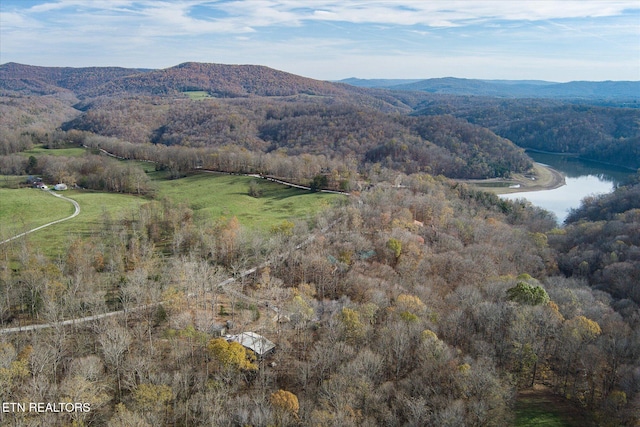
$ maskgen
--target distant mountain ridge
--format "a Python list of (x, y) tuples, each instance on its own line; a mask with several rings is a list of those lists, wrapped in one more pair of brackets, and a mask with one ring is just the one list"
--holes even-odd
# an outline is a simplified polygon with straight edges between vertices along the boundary
[(29, 93), (36, 95), (45, 95), (67, 90), (76, 93), (82, 93), (103, 85), (107, 82), (128, 76), (148, 72), (149, 70), (114, 67), (83, 67), (79, 68), (69, 67), (44, 67), (27, 65), (15, 63), (0, 64), (0, 89), (6, 91)]
[(173, 67), (157, 70), (104, 67), (73, 68), (67, 67), (42, 67), (11, 63), (0, 65), (0, 94), (39, 95), (68, 94), (83, 99), (102, 97), (134, 96), (143, 95), (167, 97), (184, 96), (184, 92), (203, 91), (216, 98), (273, 97), (326, 97), (336, 100), (355, 102), (384, 111), (410, 111), (411, 107), (403, 104), (401, 98), (377, 89), (361, 88), (344, 84), (312, 79), (258, 65), (235, 65), (187, 62)]
[(288, 96), (300, 95), (337, 97), (359, 95), (381, 97), (381, 93), (372, 94), (371, 89), (378, 89), (435, 94), (483, 96), (510, 98), (594, 99), (634, 101), (640, 100), (640, 81), (605, 81), (601, 82), (579, 81), (560, 83), (536, 80), (486, 80), (449, 77), (428, 79), (368, 79), (350, 78), (335, 82), (317, 80), (258, 65), (232, 65), (209, 63), (186, 62), (173, 67), (156, 70), (113, 67), (44, 67), (10, 63), (0, 65), (0, 88), (3, 92), (40, 95), (52, 94), (69, 91), (81, 98), (122, 94), (136, 94), (169, 96), (188, 91), (205, 91), (215, 97)]
[(113, 67), (86, 67), (82, 68), (62, 67), (44, 67), (10, 63), (0, 65), (0, 88), (7, 90), (32, 90), (39, 92), (61, 90), (70, 90), (81, 96), (94, 96), (111, 95), (119, 93), (159, 95), (189, 91), (208, 91), (212, 96), (233, 97), (254, 95), (263, 96), (287, 96), (301, 93), (314, 94), (337, 94), (352, 91), (352, 87), (303, 77), (258, 65), (233, 65), (187, 62), (176, 66), (158, 70), (136, 69)]
[(640, 100), (640, 81), (604, 81), (600, 82), (584, 81), (575, 81), (562, 83), (534, 80), (487, 80), (447, 77), (421, 80), (373, 79), (361, 79), (351, 78), (339, 81), (346, 84), (350, 84), (360, 87), (381, 88), (406, 91), (418, 91), (437, 94), (488, 96), (510, 98), (540, 98), (563, 99), (601, 99)]
[(375, 88), (391, 88), (395, 86), (400, 85), (410, 84), (422, 81), (424, 79), (364, 79), (354, 77), (343, 79), (335, 82), (347, 84), (354, 86), (360, 87)]

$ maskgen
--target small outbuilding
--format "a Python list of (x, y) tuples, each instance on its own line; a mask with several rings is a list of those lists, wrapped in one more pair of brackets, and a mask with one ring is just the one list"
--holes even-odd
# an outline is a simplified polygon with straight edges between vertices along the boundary
[(275, 344), (264, 337), (253, 332), (244, 332), (239, 334), (228, 336), (227, 341), (237, 342), (246, 348), (253, 351), (257, 357), (261, 359), (272, 353), (275, 349)]

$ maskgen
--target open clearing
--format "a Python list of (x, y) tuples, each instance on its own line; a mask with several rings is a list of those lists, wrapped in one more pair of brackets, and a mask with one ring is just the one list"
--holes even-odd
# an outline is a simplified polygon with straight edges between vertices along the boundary
[[(176, 203), (183, 203), (193, 210), (197, 219), (214, 219), (223, 216), (230, 218), (234, 216), (247, 228), (266, 231), (285, 220), (308, 217), (344, 196), (320, 193), (312, 193), (263, 180), (257, 179), (262, 196), (257, 199), (248, 195), (249, 183), (257, 178), (208, 173), (198, 173), (181, 179), (155, 181), (158, 190), (157, 199), (166, 198)], [(61, 254), (71, 241), (79, 237), (87, 237), (99, 231), (105, 221), (129, 217), (134, 219), (140, 206), (150, 202), (146, 198), (127, 194), (105, 193), (88, 191), (70, 190), (62, 193), (67, 197), (75, 200), (81, 205), (81, 213), (76, 218), (38, 231), (24, 237), (46, 255), (53, 256)], [(0, 236), (2, 240), (49, 222), (69, 216), (74, 212), (74, 207), (68, 202), (51, 196), (40, 190), (30, 188), (12, 189), (0, 188)]]
[(74, 207), (67, 201), (53, 197), (46, 192), (38, 189), (29, 188), (19, 189), (10, 189), (0, 188), (0, 240), (26, 231), (37, 227), (49, 222), (64, 218), (70, 216), (74, 211)]
[(74, 147), (54, 149), (48, 149), (41, 146), (37, 146), (29, 150), (24, 151), (19, 154), (26, 156), (32, 156), (36, 157), (44, 155), (58, 156), (73, 157), (79, 157), (84, 155), (88, 151), (84, 148), (80, 147)]
[(515, 409), (516, 416), (515, 427), (588, 427), (596, 425), (587, 412), (579, 408), (565, 399), (552, 393), (549, 389), (541, 385), (537, 385), (532, 389), (519, 391)]
[(213, 97), (206, 91), (184, 91), (186, 92), (182, 92), (187, 95), (191, 100), (197, 100), (195, 101), (211, 98)]
[[(245, 176), (215, 174), (202, 172), (177, 180), (157, 182), (159, 197), (166, 197), (177, 203), (185, 203), (194, 213), (199, 218), (237, 217), (243, 226), (254, 229), (267, 230), (285, 220), (306, 217), (328, 206), (334, 201), (345, 197), (340, 195), (310, 192), (293, 188), (261, 179)], [(249, 183), (254, 180), (263, 194), (258, 198), (249, 196)]]
[[(108, 218), (117, 219), (129, 212), (135, 212), (142, 203), (147, 203), (145, 199), (129, 195), (79, 191), (72, 190), (61, 193), (66, 197), (76, 200), (82, 208), (78, 216), (70, 220), (43, 229), (24, 237), (44, 254), (48, 256), (53, 256), (61, 254), (71, 241), (79, 237), (87, 237), (100, 230), (101, 224)], [(29, 217), (31, 226), (21, 226), (13, 232), (13, 227), (8, 227), (13, 233), (8, 233), (3, 225), (2, 232), (3, 239), (55, 220), (70, 216), (74, 211), (73, 205), (67, 201), (52, 196), (43, 191), (29, 188), (17, 189), (11, 193), (0, 193), (2, 204), (14, 218), (22, 212), (24, 216)], [(21, 200), (33, 198), (33, 194), (37, 194), (37, 208), (30, 210)], [(1, 216), (0, 223), (5, 224), (4, 216)], [(10, 191), (1, 189), (2, 192)], [(6, 199), (2, 196), (10, 196)], [(4, 207), (0, 211), (5, 212)]]

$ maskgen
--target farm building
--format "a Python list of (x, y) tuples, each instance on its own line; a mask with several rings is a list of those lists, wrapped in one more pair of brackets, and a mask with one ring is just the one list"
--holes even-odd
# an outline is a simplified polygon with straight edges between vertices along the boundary
[(236, 335), (227, 336), (227, 341), (232, 341), (237, 342), (244, 347), (253, 351), (258, 358), (263, 358), (275, 350), (275, 344), (264, 337), (253, 332), (244, 332)]

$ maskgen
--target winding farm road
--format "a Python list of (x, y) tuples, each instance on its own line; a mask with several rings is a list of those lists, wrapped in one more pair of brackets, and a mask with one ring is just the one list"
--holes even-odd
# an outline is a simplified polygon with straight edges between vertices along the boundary
[(0, 241), (0, 245), (5, 244), (9, 242), (44, 228), (73, 218), (79, 215), (81, 210), (79, 204), (74, 200), (67, 197), (61, 195), (50, 190), (44, 190), (53, 196), (63, 199), (70, 202), (74, 205), (75, 211), (71, 216), (54, 221), (48, 223), (43, 225), (19, 234), (8, 239)]

